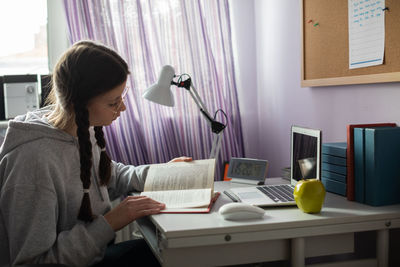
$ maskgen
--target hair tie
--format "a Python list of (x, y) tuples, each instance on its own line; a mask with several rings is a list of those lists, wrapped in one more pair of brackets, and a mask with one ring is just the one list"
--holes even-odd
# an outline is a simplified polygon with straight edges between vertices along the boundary
[(85, 193), (89, 193), (89, 189), (83, 189), (84, 194)]
[(105, 146), (104, 148), (101, 149), (101, 152), (105, 152), (106, 150)]

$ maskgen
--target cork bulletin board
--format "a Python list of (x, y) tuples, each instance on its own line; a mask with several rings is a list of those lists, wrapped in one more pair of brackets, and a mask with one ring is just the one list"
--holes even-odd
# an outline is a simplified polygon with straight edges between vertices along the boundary
[(357, 84), (392, 82), (400, 82), (400, 0), (385, 0), (385, 6), (389, 9), (385, 11), (385, 42), (384, 59), (382, 65), (373, 66), (355, 69), (349, 69), (349, 48), (348, 25), (348, 0), (301, 0), (301, 5), (302, 55), (301, 86), (303, 87)]

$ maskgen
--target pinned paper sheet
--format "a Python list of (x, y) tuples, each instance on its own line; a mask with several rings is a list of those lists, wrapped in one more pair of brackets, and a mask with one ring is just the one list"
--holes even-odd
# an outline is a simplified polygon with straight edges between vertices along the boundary
[(352, 69), (383, 64), (385, 37), (385, 0), (348, 0), (349, 42), (349, 68)]

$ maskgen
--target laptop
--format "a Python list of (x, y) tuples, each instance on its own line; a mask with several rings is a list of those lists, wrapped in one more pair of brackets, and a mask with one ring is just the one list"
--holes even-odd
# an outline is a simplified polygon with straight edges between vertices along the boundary
[(290, 153), (291, 163), (291, 168), (290, 183), (285, 184), (267, 185), (262, 185), (243, 187), (235, 187), (224, 192), (235, 201), (246, 203), (257, 206), (285, 206), (296, 205), (293, 195), (294, 188), (297, 182), (302, 178), (307, 179), (315, 178), (320, 180), (321, 166), (321, 131), (298, 126), (291, 126), (291, 149)]

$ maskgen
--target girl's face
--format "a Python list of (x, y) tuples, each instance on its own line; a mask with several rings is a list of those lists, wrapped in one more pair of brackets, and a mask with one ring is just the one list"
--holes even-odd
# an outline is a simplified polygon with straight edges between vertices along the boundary
[(127, 91), (126, 84), (126, 80), (125, 82), (117, 86), (111, 90), (101, 95), (95, 97), (90, 100), (87, 107), (89, 112), (89, 122), (90, 126), (105, 126), (110, 125), (113, 121), (119, 117), (121, 112), (126, 110), (126, 107), (124, 103), (124, 98)]

